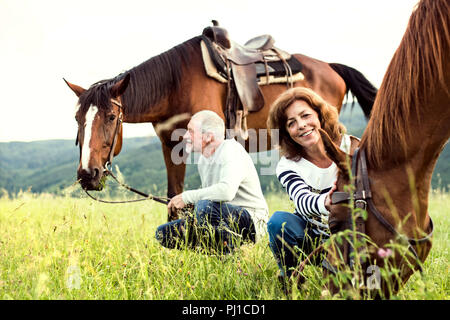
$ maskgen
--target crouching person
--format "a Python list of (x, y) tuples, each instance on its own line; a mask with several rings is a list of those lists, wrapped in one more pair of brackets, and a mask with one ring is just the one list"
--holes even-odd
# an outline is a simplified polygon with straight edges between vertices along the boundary
[[(281, 158), (277, 166), (276, 173), (279, 180), (293, 202), (295, 209), (294, 213), (279, 211), (275, 212), (269, 220), (268, 227), (270, 246), (280, 269), (280, 280), (285, 283), (299, 263), (299, 258), (303, 258), (310, 253), (324, 240), (328, 238), (330, 233), (328, 223), (329, 212), (331, 204), (331, 195), (335, 189), (335, 184), (338, 170), (336, 164), (331, 161), (326, 153), (319, 129), (325, 130), (334, 141), (339, 144), (342, 150), (349, 152), (352, 144), (352, 138), (345, 133), (345, 127), (339, 123), (337, 110), (310, 89), (297, 87), (289, 90), (279, 96), (272, 106), (268, 120), (268, 128), (274, 130), (279, 130)], [(300, 253), (295, 251), (296, 247), (300, 249)], [(316, 259), (315, 263), (320, 263), (320, 259)]]
[(198, 170), (201, 181), (201, 189), (186, 191), (173, 197), (168, 205), (170, 210), (181, 209), (188, 204), (194, 204), (194, 211), (192, 215), (186, 218), (169, 222), (158, 227), (156, 233), (157, 240), (164, 246), (168, 248), (179, 248), (183, 245), (194, 247), (202, 244), (216, 252), (223, 253), (230, 253), (237, 245), (247, 240), (255, 242), (263, 236), (268, 218), (268, 207), (262, 192), (258, 175), (255, 167), (250, 157), (241, 144), (233, 139), (225, 139), (225, 126), (223, 121), (215, 112), (204, 110), (193, 115), (187, 127), (188, 131), (183, 137), (186, 143), (187, 152), (199, 152)]

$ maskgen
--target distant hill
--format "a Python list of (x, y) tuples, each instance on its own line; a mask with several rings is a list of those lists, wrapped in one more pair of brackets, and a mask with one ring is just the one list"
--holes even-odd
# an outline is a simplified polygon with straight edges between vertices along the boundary
[[(10, 194), (15, 194), (21, 190), (28, 190), (31, 186), (31, 191), (38, 193), (46, 192), (58, 194), (75, 182), (76, 178), (76, 169), (78, 165), (79, 152), (73, 140), (47, 140), (49, 141), (0, 143), (0, 189), (5, 189)], [(167, 188), (166, 172), (162, 154), (160, 140), (156, 137), (147, 137), (145, 138), (132, 138), (124, 139), (123, 149), (120, 155), (114, 159), (114, 166), (117, 165), (126, 183), (136, 188), (154, 194), (165, 195)], [(349, 133), (361, 137), (367, 123), (360, 108), (357, 104), (352, 108), (346, 105), (339, 118), (346, 126)], [(442, 153), (436, 166), (432, 182), (434, 188), (438, 187), (448, 189), (450, 185), (450, 148), (447, 146)], [(198, 187), (200, 183), (196, 165), (189, 164), (186, 171), (185, 188), (189, 189)], [(274, 175), (260, 175), (261, 184), (264, 192), (281, 190), (281, 186)], [(259, 172), (268, 165), (260, 162), (256, 166)], [(268, 157), (271, 153), (260, 153), (259, 157)]]

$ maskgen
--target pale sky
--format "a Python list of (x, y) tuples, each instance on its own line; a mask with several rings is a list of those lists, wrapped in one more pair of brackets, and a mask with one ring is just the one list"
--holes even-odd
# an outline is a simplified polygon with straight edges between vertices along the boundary
[[(171, 0), (145, 1), (79, 0), (75, 1), (29, 0), (0, 0), (0, 141), (27, 141), (51, 139), (74, 139), (76, 135), (76, 124), (74, 114), (77, 98), (64, 82), (62, 78), (86, 88), (96, 81), (112, 77), (197, 35), (215, 19), (227, 29), (231, 38), (241, 44), (255, 36), (268, 33), (274, 37), (276, 46), (291, 53), (301, 53), (323, 61), (343, 63), (359, 70), (375, 85), (379, 87), (387, 67), (404, 33), (409, 18), (417, 0), (294, 0), (255, 0)], [(134, 125), (129, 124), (124, 127), (124, 137), (153, 135), (151, 124)]]

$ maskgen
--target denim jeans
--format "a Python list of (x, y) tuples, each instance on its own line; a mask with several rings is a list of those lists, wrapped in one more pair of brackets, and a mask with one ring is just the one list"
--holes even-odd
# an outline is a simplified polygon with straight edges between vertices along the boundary
[[(311, 231), (311, 227), (306, 220), (299, 216), (288, 212), (280, 211), (276, 211), (271, 217), (268, 222), (269, 244), (280, 270), (281, 276), (291, 276), (293, 269), (320, 243), (322, 237)], [(319, 261), (313, 261), (316, 263)]]
[(168, 248), (181, 248), (185, 245), (192, 248), (198, 246), (203, 245), (220, 253), (229, 253), (243, 241), (248, 240), (255, 242), (255, 227), (252, 219), (248, 211), (238, 206), (235, 206), (228, 203), (205, 200), (200, 200), (195, 205), (194, 214), (188, 218), (175, 220), (159, 226), (156, 231), (156, 239), (164, 246)]

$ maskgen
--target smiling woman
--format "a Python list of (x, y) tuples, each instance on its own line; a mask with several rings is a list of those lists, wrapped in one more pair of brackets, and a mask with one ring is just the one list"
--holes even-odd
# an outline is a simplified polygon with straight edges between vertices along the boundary
[(358, 143), (357, 139), (344, 134), (346, 128), (338, 122), (338, 115), (336, 109), (323, 100), (319, 95), (307, 88), (293, 88), (280, 95), (271, 108), (268, 120), (268, 128), (272, 130), (279, 130), (280, 148), (283, 156), (277, 165), (276, 174), (295, 206), (294, 214), (282, 211), (278, 211), (274, 213), (268, 223), (270, 246), (278, 263), (281, 273), (281, 279), (290, 276), (293, 271), (289, 269), (296, 266), (299, 256), (289, 248), (299, 247), (304, 254), (309, 254), (317, 244), (329, 236), (328, 219), (331, 193), (335, 188), (334, 184), (337, 177), (337, 166), (327, 157), (319, 129), (324, 129), (342, 149), (348, 151)]

